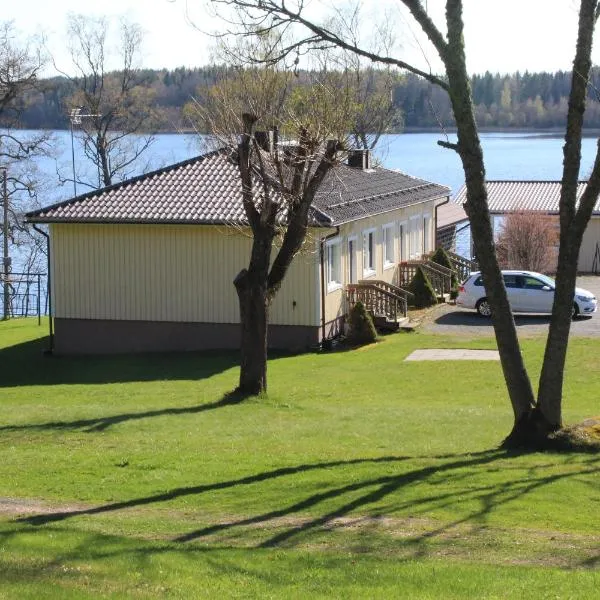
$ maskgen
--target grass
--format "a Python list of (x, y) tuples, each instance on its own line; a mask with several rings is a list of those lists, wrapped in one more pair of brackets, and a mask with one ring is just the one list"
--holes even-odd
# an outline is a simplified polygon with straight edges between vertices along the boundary
[[(0, 328), (0, 598), (152, 598), (156, 597), (357, 598), (591, 598), (600, 597), (600, 537), (597, 532), (600, 464), (596, 454), (510, 454), (496, 449), (511, 424), (511, 412), (498, 363), (485, 362), (403, 363), (403, 359), (415, 348), (455, 347), (494, 348), (494, 339), (458, 340), (415, 333), (392, 335), (377, 344), (351, 351), (272, 358), (269, 365), (269, 396), (234, 405), (222, 402), (238, 378), (235, 353), (72, 358), (44, 356), (43, 330), (32, 321), (9, 321)], [(579, 338), (570, 342), (565, 391), (565, 420), (572, 423), (600, 413), (597, 402), (600, 385), (599, 341)], [(534, 338), (523, 341), (524, 356), (534, 378), (540, 370), (544, 340)]]

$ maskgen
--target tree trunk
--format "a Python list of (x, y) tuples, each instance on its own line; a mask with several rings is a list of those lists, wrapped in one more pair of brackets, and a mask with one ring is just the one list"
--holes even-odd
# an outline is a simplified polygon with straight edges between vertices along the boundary
[(492, 310), (492, 319), (504, 376), (513, 410), (515, 423), (519, 422), (534, 408), (535, 400), (531, 384), (522, 357), (515, 325), (495, 250), (493, 231), (487, 200), (484, 160), (474, 115), (469, 78), (466, 69), (466, 60), (464, 52), (462, 17), (462, 4), (458, 2), (447, 2), (448, 48), (442, 57), (444, 61), (448, 78), (449, 92), (458, 130), (458, 143), (456, 149), (461, 159), (465, 175), (468, 199), (465, 208), (469, 218), (474, 243), (483, 278), (484, 284)]
[(560, 244), (552, 315), (539, 384), (538, 405), (543, 424), (549, 433), (562, 427), (562, 396), (564, 373), (574, 299), (578, 257), (583, 235), (598, 195), (598, 154), (586, 189), (577, 207), (577, 191), (579, 174), (581, 166), (581, 144), (583, 121), (588, 93), (589, 75), (592, 64), (591, 55), (595, 25), (598, 18), (598, 4), (596, 0), (582, 0), (580, 7), (576, 52), (574, 60), (564, 149), (563, 172), (560, 205)]
[(266, 282), (254, 281), (248, 270), (244, 269), (239, 273), (234, 282), (238, 296), (240, 309), (241, 337), (241, 356), (239, 385), (237, 391), (244, 395), (256, 395), (267, 391), (267, 330), (269, 305)]
[(561, 409), (564, 372), (571, 322), (571, 317), (576, 279), (578, 252), (579, 245), (573, 238), (561, 243), (556, 279), (556, 287), (551, 320), (539, 385), (538, 398), (538, 403), (541, 413), (544, 417), (550, 432), (559, 429), (562, 425), (562, 418)]

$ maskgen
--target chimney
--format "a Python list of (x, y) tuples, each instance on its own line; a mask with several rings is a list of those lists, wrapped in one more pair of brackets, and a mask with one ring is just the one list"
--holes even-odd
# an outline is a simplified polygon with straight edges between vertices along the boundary
[(348, 165), (351, 167), (363, 170), (367, 170), (371, 168), (371, 162), (370, 151), (367, 149), (351, 149), (348, 154)]

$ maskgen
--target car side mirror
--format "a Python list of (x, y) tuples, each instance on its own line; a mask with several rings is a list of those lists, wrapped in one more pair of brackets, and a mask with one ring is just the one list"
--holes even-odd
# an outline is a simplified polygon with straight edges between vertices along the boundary
[(547, 285), (544, 285), (541, 289), (544, 291), (554, 291), (554, 288), (551, 287)]

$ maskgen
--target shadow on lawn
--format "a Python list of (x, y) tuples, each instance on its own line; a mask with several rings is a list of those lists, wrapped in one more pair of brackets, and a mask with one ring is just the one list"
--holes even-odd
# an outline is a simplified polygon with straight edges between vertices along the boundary
[(55, 421), (36, 424), (10, 425), (0, 426), (0, 432), (57, 430), (68, 429), (81, 429), (89, 433), (104, 431), (114, 425), (124, 422), (156, 417), (198, 414), (204, 412), (241, 403), (249, 397), (232, 390), (225, 394), (220, 400), (195, 406), (166, 408), (140, 412), (125, 413), (104, 417), (99, 417), (69, 421)]
[[(485, 531), (488, 516), (503, 505), (560, 480), (600, 472), (598, 460), (595, 456), (579, 462), (580, 469), (540, 474), (535, 467), (499, 483), (473, 484), (473, 469), (483, 468), (486, 473), (507, 472), (523, 468), (505, 461), (519, 455), (503, 450), (491, 450), (478, 453), (425, 457), (437, 464), (376, 477), (360, 476), (341, 486), (329, 485), (290, 504), (247, 517), (218, 523), (191, 531), (175, 538), (174, 542), (183, 543), (198, 540), (208, 543), (226, 539), (230, 542), (237, 537), (244, 543), (249, 529), (255, 530), (261, 538), (255, 547), (290, 547), (337, 527), (343, 527), (344, 519), (358, 519), (368, 526), (395, 519), (393, 515), (409, 511), (411, 518), (425, 518), (433, 511), (455, 506), (464, 501), (476, 505), (475, 509), (457, 509), (460, 517), (450, 522), (424, 525), (412, 534), (402, 536), (402, 545), (413, 557), (426, 556), (431, 552), (430, 542), (435, 541), (449, 545), (453, 544), (450, 532), (461, 525)], [(169, 492), (85, 509), (22, 517), (17, 522), (38, 525), (61, 522), (76, 516), (100, 514), (170, 501), (187, 496), (199, 495), (229, 488), (238, 488), (241, 494), (245, 487), (306, 472), (372, 464), (388, 463), (402, 468), (401, 464), (420, 457), (387, 456), (378, 458), (314, 463), (281, 468), (237, 479), (196, 486), (179, 488)], [(410, 494), (411, 485), (429, 485), (429, 491), (416, 498)], [(440, 491), (436, 484), (441, 476), (455, 485)], [(402, 517), (398, 517), (398, 529), (403, 527)], [(382, 500), (387, 500), (386, 508), (381, 508)]]
[(196, 380), (212, 376), (239, 365), (239, 353), (233, 351), (169, 353), (99, 356), (53, 356), (43, 354), (48, 345), (47, 338), (40, 338), (35, 340), (0, 349), (0, 387), (9, 387), (43, 385), (111, 383), (164, 380)]

